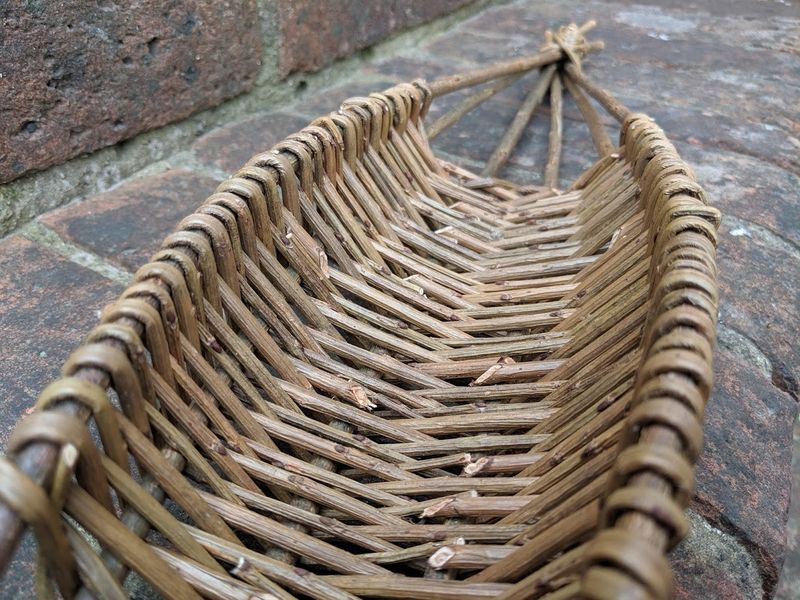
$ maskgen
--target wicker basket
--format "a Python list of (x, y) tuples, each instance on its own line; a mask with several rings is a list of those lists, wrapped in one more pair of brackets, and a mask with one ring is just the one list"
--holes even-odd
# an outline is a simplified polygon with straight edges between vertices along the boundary
[[(692, 494), (694, 463), (702, 446), (702, 417), (710, 388), (717, 299), (714, 256), (719, 215), (661, 130), (647, 117), (630, 112), (584, 77), (579, 59), (601, 45), (584, 40), (591, 23), (549, 34), (541, 54), (436, 81), (399, 85), (380, 94), (354, 99), (252, 160), (179, 225), (65, 365), (62, 378), (43, 390), (35, 411), (18, 425), (0, 462), (0, 562), (7, 563), (26, 525), (39, 539), (38, 593), (118, 599), (127, 595), (121, 582), (133, 571), (165, 598), (538, 598), (669, 598), (672, 576), (666, 553), (686, 533), (685, 507)], [(428, 140), (487, 99), (536, 68), (539, 76), (481, 175), (435, 159)], [(542, 186), (521, 186), (495, 178), (545, 95), (550, 103), (549, 155)], [(557, 191), (563, 90), (575, 97), (601, 158), (566, 191)], [(426, 125), (424, 116), (433, 97), (485, 83), (442, 119)], [(612, 146), (589, 95), (621, 122), (621, 147)]]

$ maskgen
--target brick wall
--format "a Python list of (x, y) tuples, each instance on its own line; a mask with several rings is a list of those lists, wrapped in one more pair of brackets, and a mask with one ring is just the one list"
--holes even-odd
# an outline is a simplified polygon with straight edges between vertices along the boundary
[(276, 3), (280, 33), (279, 50), (280, 74), (317, 69), (335, 60), (382, 40), (395, 31), (420, 24), (469, 4), (472, 0), (293, 0)]
[(472, 0), (279, 0), (258, 3), (254, 0), (133, 0), (128, 3), (92, 3), (81, 0), (31, 0), (0, 3), (0, 184), (49, 167), (187, 117), (252, 89), (257, 84), (269, 85), (288, 73), (315, 70), (389, 36), (394, 32), (426, 22), (468, 4)]

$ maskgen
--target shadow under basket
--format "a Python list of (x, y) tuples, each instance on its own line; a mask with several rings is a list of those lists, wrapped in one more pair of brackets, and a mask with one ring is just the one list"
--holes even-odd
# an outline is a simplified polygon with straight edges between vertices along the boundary
[[(584, 76), (580, 60), (602, 44), (585, 40), (592, 23), (548, 33), (541, 53), (427, 83), (419, 81), (348, 102), (250, 161), (179, 225), (63, 367), (62, 377), (43, 391), (33, 412), (18, 424), (0, 461), (0, 564), (7, 565), (26, 526), (38, 539), (37, 591), (43, 596), (121, 598), (147, 587), (164, 598), (524, 598), (659, 599), (672, 597), (672, 574), (666, 553), (686, 534), (685, 508), (692, 495), (695, 462), (702, 447), (702, 419), (710, 388), (717, 301), (715, 247), (719, 216), (662, 131), (646, 116), (632, 113)], [(480, 175), (435, 158), (429, 140), (530, 71), (534, 83)], [(549, 150), (542, 186), (519, 185), (496, 178), (544, 98), (549, 97)], [(566, 191), (558, 191), (563, 94), (572, 95), (589, 128), (600, 159)], [(427, 107), (439, 96), (478, 86), (438, 120), (426, 123)], [(595, 101), (621, 123), (620, 147), (610, 143)]]

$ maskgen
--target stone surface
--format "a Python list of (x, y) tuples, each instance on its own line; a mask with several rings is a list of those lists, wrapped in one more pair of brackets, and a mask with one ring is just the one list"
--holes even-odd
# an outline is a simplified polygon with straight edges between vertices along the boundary
[[(71, 352), (98, 321), (99, 310), (122, 291), (122, 287), (20, 236), (12, 236), (0, 242), (0, 388), (2, 403), (2, 418), (0, 422), (0, 447), (4, 447), (15, 424), (33, 404), (41, 391), (49, 382), (58, 377), (61, 366)], [(2, 581), (2, 598), (34, 598), (33, 588), (35, 557), (35, 544), (29, 532), (24, 538)]]
[(532, 36), (525, 36), (517, 34), (504, 36), (492, 37), (484, 35), (480, 30), (472, 30), (462, 25), (458, 30), (458, 35), (451, 34), (438, 37), (423, 46), (422, 51), (441, 60), (445, 60), (457, 64), (467, 61), (485, 65), (502, 60), (507, 60), (535, 54), (539, 51), (541, 40)]
[(752, 555), (735, 538), (713, 527), (702, 517), (691, 511), (689, 515), (690, 532), (686, 539), (676, 547), (670, 558), (674, 574), (674, 600), (751, 600), (761, 597), (763, 593), (761, 580), (758, 567)]
[(774, 590), (783, 563), (787, 538), (786, 523), (790, 492), (793, 423), (797, 413), (797, 405), (790, 395), (778, 389), (753, 366), (725, 350), (719, 349), (715, 357), (715, 388), (706, 412), (705, 445), (697, 470), (694, 509), (717, 528), (736, 538), (750, 553), (759, 565), (765, 594)]
[[(796, 59), (797, 36), (796, 13), (785, 7), (773, 16), (763, 13), (762, 3), (748, 15), (737, 18), (718, 14), (714, 6), (675, 3), (670, 10), (619, 2), (535, 2), (536, 10), (531, 10), (532, 3), (516, 3), (480, 13), (462, 25), (463, 35), (476, 34), (502, 36), (504, 43), (513, 48), (516, 41), (531, 47), (531, 35), (539, 42), (544, 27), (554, 28), (573, 19), (580, 22), (593, 17), (600, 24), (589, 36), (606, 41), (605, 51), (587, 58), (587, 68), (593, 80), (611, 90), (633, 110), (640, 110), (652, 115), (673, 138), (704, 141), (709, 147), (728, 149), (761, 157), (796, 173), (800, 172), (797, 149), (800, 145), (795, 115), (800, 98), (800, 61)], [(453, 58), (459, 54), (455, 36), (447, 57)]]
[(268, 150), (276, 143), (282, 140), (289, 134), (297, 131), (309, 124), (309, 119), (285, 112), (275, 112), (256, 116), (239, 123), (217, 129), (201, 137), (193, 146), (195, 156), (202, 162), (216, 167), (228, 173), (233, 173), (243, 166), (254, 155)]
[(277, 3), (280, 36), (279, 57), (280, 70), (283, 75), (297, 71), (312, 71), (383, 39), (393, 32), (424, 23), (470, 3), (473, 0), (411, 0), (384, 2), (338, 0), (327, 2), (319, 2), (315, 0), (297, 0)]
[(800, 251), (763, 227), (732, 217), (724, 217), (717, 257), (719, 283), (722, 300), (720, 307), (720, 322), (750, 338), (770, 360), (773, 370), (772, 380), (777, 386), (797, 397), (800, 378), (800, 350), (796, 338), (797, 324), (800, 317), (800, 289), (796, 286), (800, 278)]
[(401, 81), (396, 78), (366, 76), (366, 77), (349, 80), (345, 83), (335, 85), (313, 94), (309, 94), (293, 105), (292, 112), (304, 114), (310, 120), (337, 110), (343, 101), (349, 98), (368, 95), (374, 92), (387, 89)]
[(724, 150), (706, 142), (698, 143), (679, 143), (678, 148), (682, 155), (691, 165), (710, 198), (728, 216), (747, 221), (763, 228), (782, 240), (787, 251), (800, 250), (800, 213), (796, 210), (800, 176), (781, 167), (770, 161), (733, 151)]
[(454, 72), (454, 66), (445, 62), (432, 60), (428, 57), (400, 54), (372, 63), (366, 67), (367, 72), (375, 73), (381, 76), (388, 77), (395, 81), (411, 81), (418, 78), (422, 78), (430, 81), (437, 77), (449, 75)]
[(250, 89), (260, 69), (261, 39), (254, 0), (184, 0), (166, 3), (149, 0), (104, 6), (72, 0), (55, 3), (38, 1), (2, 3), (0, 14), (3, 32), (0, 44), (0, 182), (7, 181), (31, 170), (38, 170), (182, 118)]
[(183, 217), (189, 214), (213, 193), (218, 183), (215, 179), (186, 170), (176, 169), (154, 176), (131, 181), (113, 190), (82, 202), (72, 204), (47, 214), (41, 218), (41, 222), (53, 229), (69, 242), (88, 250), (131, 272), (146, 262), (157, 249), (163, 239)]
[(0, 396), (3, 400), (3, 416), (0, 428), (0, 446), (4, 446), (11, 429), (47, 383), (58, 376), (63, 361), (98, 321), (98, 311), (122, 291), (121, 287), (84, 268), (79, 266), (16, 234), (0, 242), (0, 373)]
[(782, 600), (797, 600), (800, 595), (800, 552), (800, 492), (800, 454), (797, 450), (800, 446), (800, 420), (794, 424), (794, 444), (795, 450), (792, 469), (792, 488), (793, 492), (789, 510), (787, 554), (783, 569), (777, 590), (776, 597)]

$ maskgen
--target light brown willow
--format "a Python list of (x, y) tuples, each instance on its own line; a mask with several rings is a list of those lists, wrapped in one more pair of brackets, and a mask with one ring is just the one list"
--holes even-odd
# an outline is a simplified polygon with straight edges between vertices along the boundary
[[(130, 573), (165, 598), (538, 598), (669, 598), (672, 574), (665, 554), (687, 531), (683, 511), (692, 495), (693, 466), (701, 449), (703, 411), (710, 389), (717, 298), (714, 256), (719, 217), (664, 134), (648, 117), (632, 113), (585, 77), (579, 59), (599, 45), (585, 40), (590, 23), (549, 34), (541, 54), (426, 84), (420, 81), (355, 99), (251, 160), (178, 225), (62, 368), (62, 377), (43, 390), (33, 413), (19, 423), (0, 462), (0, 564), (7, 564), (26, 526), (38, 540), (37, 590), (43, 597), (124, 598)], [(435, 158), (424, 120), (433, 97), (488, 82), (432, 126), (438, 134), (530, 70), (541, 69), (481, 176)], [(551, 130), (542, 186), (521, 186), (495, 178), (543, 100), (549, 102)], [(601, 158), (566, 191), (558, 191), (564, 105), (571, 95), (584, 116)], [(621, 122), (621, 145), (612, 149), (591, 97)]]

